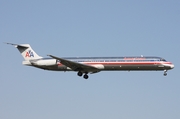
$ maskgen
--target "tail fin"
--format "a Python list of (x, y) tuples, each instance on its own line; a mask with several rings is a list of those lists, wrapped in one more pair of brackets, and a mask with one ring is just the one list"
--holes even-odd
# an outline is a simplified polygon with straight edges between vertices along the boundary
[(29, 44), (18, 44), (6, 43), (14, 46), (19, 50), (19, 51), (23, 57), (26, 61), (29, 60), (37, 59), (41, 58), (43, 58), (35, 53), (37, 52), (34, 52), (34, 51)]

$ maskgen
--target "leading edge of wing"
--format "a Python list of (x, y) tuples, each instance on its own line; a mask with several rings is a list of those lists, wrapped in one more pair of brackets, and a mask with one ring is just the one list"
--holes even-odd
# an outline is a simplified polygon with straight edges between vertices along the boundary
[(79, 71), (90, 72), (97, 72), (100, 70), (98, 68), (88, 65), (76, 62), (71, 61), (66, 59), (61, 58), (51, 55), (46, 55), (49, 56), (57, 60), (60, 60), (61, 64), (62, 64), (70, 68), (75, 71)]

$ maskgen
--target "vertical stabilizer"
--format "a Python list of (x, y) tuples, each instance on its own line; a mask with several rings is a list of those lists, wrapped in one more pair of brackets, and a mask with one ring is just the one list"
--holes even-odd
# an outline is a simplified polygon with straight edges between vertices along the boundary
[(30, 60), (43, 58), (41, 56), (37, 55), (35, 51), (33, 50), (29, 44), (18, 44), (20, 45), (16, 44), (8, 43), (6, 44), (14, 45), (19, 51), (25, 60)]

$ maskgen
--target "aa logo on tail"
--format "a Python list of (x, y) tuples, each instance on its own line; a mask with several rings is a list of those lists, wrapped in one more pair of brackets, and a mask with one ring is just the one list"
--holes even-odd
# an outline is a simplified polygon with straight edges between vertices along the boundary
[(33, 51), (32, 53), (30, 49), (28, 52), (27, 51), (25, 57), (34, 57)]

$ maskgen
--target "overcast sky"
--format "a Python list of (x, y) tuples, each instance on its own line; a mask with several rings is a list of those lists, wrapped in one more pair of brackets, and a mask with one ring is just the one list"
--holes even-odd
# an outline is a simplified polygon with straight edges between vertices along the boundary
[[(180, 13), (180, 0), (128, 0), (124, 1), (120, 0), (91, 0), (87, 1), (81, 0), (45, 0), (33, 0), (29, 1), (21, 0), (0, 0), (0, 53), (1, 57), (0, 66), (0, 119), (154, 119), (176, 119), (180, 118), (180, 78), (179, 74), (180, 68)], [(44, 57), (48, 54), (55, 55), (59, 57), (82, 56), (138, 56), (142, 55), (147, 56), (158, 56), (174, 63), (175, 67), (173, 70), (169, 71), (166, 77), (163, 76), (163, 71), (155, 71), (129, 72), (125, 71), (109, 72), (102, 72), (90, 75), (88, 81), (82, 78), (77, 76), (76, 72), (58, 72), (46, 71), (22, 65), (23, 59), (18, 50), (11, 46), (6, 45), (2, 42), (10, 42), (20, 44), (28, 43), (40, 55)]]

